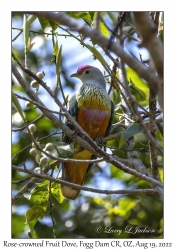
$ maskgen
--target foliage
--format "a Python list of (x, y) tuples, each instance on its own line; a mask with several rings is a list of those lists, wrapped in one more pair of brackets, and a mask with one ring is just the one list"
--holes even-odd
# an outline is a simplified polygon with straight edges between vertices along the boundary
[[(35, 93), (50, 111), (62, 112), (55, 103), (54, 96), (67, 108), (68, 99), (75, 91), (76, 87), (72, 79), (68, 78), (68, 73), (73, 73), (73, 68), (77, 67), (75, 59), (81, 47), (82, 51), (87, 50), (93, 64), (102, 66), (108, 76), (107, 81), (107, 89), (114, 104), (114, 114), (113, 128), (110, 135), (116, 135), (113, 139), (109, 140), (105, 148), (120, 160), (131, 160), (133, 152), (148, 172), (152, 174), (150, 141), (133, 106), (133, 101), (137, 106), (137, 110), (141, 116), (148, 132), (150, 117), (150, 89), (148, 83), (143, 79), (130, 67), (126, 65), (124, 69), (126, 77), (124, 82), (129, 86), (130, 96), (128, 96), (127, 90), (123, 86), (119, 61), (108, 49), (104, 50), (93, 40), (85, 40), (82, 34), (77, 32), (71, 32), (57, 21), (51, 21), (47, 17), (43, 17), (25, 15), (12, 15), (13, 38), (21, 31), (21, 35), (12, 41), (13, 64), (19, 68), (18, 59), (24, 68), (29, 68), (32, 73), (44, 72), (45, 76), (43, 80), (53, 93), (52, 97), (48, 95), (45, 88), (37, 81)], [(157, 196), (148, 193), (116, 194), (107, 195), (82, 191), (75, 201), (68, 200), (62, 196), (59, 183), (41, 179), (36, 179), (30, 187), (18, 198), (13, 206), (12, 215), (12, 238), (78, 238), (82, 237), (89, 238), (163, 238), (163, 204)], [(25, 170), (26, 168), (40, 174), (44, 172), (60, 181), (61, 164), (55, 164), (54, 169), (50, 167), (54, 162), (54, 157), (71, 158), (74, 151), (73, 143), (67, 144), (62, 142), (63, 137), (62, 130), (54, 125), (54, 121), (43, 116), (39, 106), (30, 100), (26, 92), (13, 75), (12, 82), (13, 97), (12, 114), (12, 164)], [(123, 42), (125, 50), (133, 50), (131, 54), (134, 54), (134, 46), (138, 44), (136, 37), (138, 30), (134, 28), (131, 12), (122, 19), (123, 12), (104, 12), (99, 15), (95, 12), (67, 12), (66, 15), (84, 23), (91, 28), (99, 24), (99, 30), (104, 37), (109, 39), (109, 42)], [(113, 164), (107, 163), (95, 163), (85, 179), (84, 186), (90, 186), (98, 189), (119, 190), (153, 189), (155, 186), (144, 180), (123, 171)], [(34, 177), (25, 172), (19, 172), (12, 169), (12, 197), (16, 196)], [(155, 119), (158, 120), (155, 131), (151, 131), (157, 143), (162, 147), (163, 146), (161, 110), (156, 96), (155, 99)], [(155, 150), (156, 154), (157, 169), (161, 182), (163, 178), (163, 160), (160, 152)], [(31, 135), (25, 125), (31, 123), (36, 125), (36, 132)], [(77, 49), (71, 52), (66, 39), (77, 43)], [(30, 75), (23, 71), (22, 76), (29, 85), (33, 79)], [(50, 151), (46, 149), (47, 143), (52, 143), (54, 149)], [(28, 153), (32, 149), (36, 152), (35, 157)], [(46, 157), (45, 164), (41, 163), (41, 157)], [(145, 228), (149, 231), (146, 233), (139, 231)], [(32, 144), (33, 139), (38, 143), (40, 150), (36, 144)], [(27, 106), (25, 98), (32, 102)], [(50, 153), (52, 157), (47, 156), (43, 152)], [(58, 112), (56, 116), (62, 119)], [(147, 56), (148, 52), (142, 52)], [(110, 32), (115, 29), (115, 33)], [(161, 25), (161, 34), (163, 33)], [(45, 151), (40, 153), (41, 149)]]

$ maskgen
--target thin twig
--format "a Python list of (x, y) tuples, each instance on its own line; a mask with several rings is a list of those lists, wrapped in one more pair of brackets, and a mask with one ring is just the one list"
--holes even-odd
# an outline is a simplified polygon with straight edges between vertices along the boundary
[[(35, 34), (36, 33), (37, 34), (51, 36), (52, 34), (53, 33), (43, 32), (39, 32), (31, 30), (28, 31)], [(66, 36), (70, 37), (70, 35), (62, 34), (60, 34), (56, 32), (54, 34), (58, 36), (61, 36), (68, 37)], [(12, 27), (13, 30), (19, 30), (21, 31), (20, 35), (23, 31), (23, 29), (19, 28)]]
[[(40, 115), (39, 117), (29, 123), (28, 124), (28, 125), (36, 123), (38, 121), (44, 117), (44, 115)], [(26, 128), (24, 125), (23, 127), (16, 129), (12, 129), (12, 132), (16, 132), (20, 131), (20, 132)]]
[(125, 39), (126, 37), (130, 38), (130, 39), (135, 41), (139, 43), (141, 41), (137, 39), (132, 36), (131, 36), (127, 33), (125, 33), (125, 37), (126, 35)]
[[(28, 101), (39, 107), (44, 109), (49, 112), (51, 112), (56, 114), (65, 116), (65, 113), (63, 112), (54, 111), (49, 109), (44, 106), (43, 106), (38, 103), (27, 98), (23, 96), (21, 96), (17, 94), (15, 94), (17, 98)], [(42, 115), (43, 117), (45, 116), (43, 115)]]
[(21, 31), (12, 39), (12, 43), (13, 42), (22, 34), (23, 30), (22, 28)]
[(20, 180), (14, 181), (12, 181), (12, 184), (20, 184), (32, 178), (32, 176), (28, 176)]
[(107, 50), (111, 50), (111, 46), (114, 39), (117, 33), (120, 26), (121, 24), (122, 26), (125, 19), (127, 13), (125, 12), (123, 12), (118, 23), (116, 25), (113, 31), (109, 40), (109, 43), (107, 47)]
[(119, 62), (111, 56), (111, 55), (106, 48), (103, 48), (104, 51), (108, 57), (112, 60), (116, 67), (118, 67), (119, 66)]

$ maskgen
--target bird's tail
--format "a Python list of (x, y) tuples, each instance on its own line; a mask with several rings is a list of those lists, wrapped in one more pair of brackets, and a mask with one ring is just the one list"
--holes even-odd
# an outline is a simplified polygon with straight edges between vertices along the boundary
[[(86, 176), (92, 165), (93, 164), (86, 163), (82, 163), (74, 161), (75, 162), (67, 162), (63, 163), (62, 168), (62, 180), (72, 183), (80, 185), (82, 185)], [(63, 183), (61, 186), (61, 191), (63, 196), (69, 199), (76, 199), (80, 192), (80, 190), (64, 185)], [(93, 156), (92, 155), (89, 151), (85, 150), (82, 151), (74, 155), (72, 159), (81, 159), (83, 160), (92, 159)]]
[[(86, 163), (70, 162), (65, 162), (67, 163), (63, 163), (62, 170), (62, 180), (72, 183), (80, 185), (82, 185), (86, 176), (87, 172), (88, 172), (92, 165), (93, 164)], [(79, 190), (63, 184), (61, 184), (61, 191), (63, 196), (70, 199), (76, 199), (78, 195), (80, 192), (80, 190)]]
[[(72, 200), (76, 199), (80, 192), (80, 190), (72, 188), (72, 187), (64, 185), (65, 184), (61, 184), (61, 191), (63, 196), (69, 199), (73, 199)], [(71, 182), (66, 172), (66, 167), (65, 169), (63, 165), (62, 172), (62, 180), (69, 182)]]

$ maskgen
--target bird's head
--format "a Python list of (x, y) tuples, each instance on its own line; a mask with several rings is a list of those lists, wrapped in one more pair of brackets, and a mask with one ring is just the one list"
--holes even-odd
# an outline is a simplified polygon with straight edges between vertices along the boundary
[(71, 75), (70, 76), (70, 77), (74, 77), (79, 78), (82, 82), (84, 84), (92, 84), (101, 88), (105, 90), (106, 90), (106, 83), (102, 73), (98, 68), (88, 65), (83, 65), (85, 66), (80, 66), (77, 71), (77, 72)]

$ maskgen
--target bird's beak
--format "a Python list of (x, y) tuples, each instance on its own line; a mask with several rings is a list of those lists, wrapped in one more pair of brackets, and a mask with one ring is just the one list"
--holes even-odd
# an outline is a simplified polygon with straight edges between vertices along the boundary
[(79, 77), (78, 73), (73, 73), (75, 74), (71, 74), (70, 77), (74, 77), (79, 78)]

